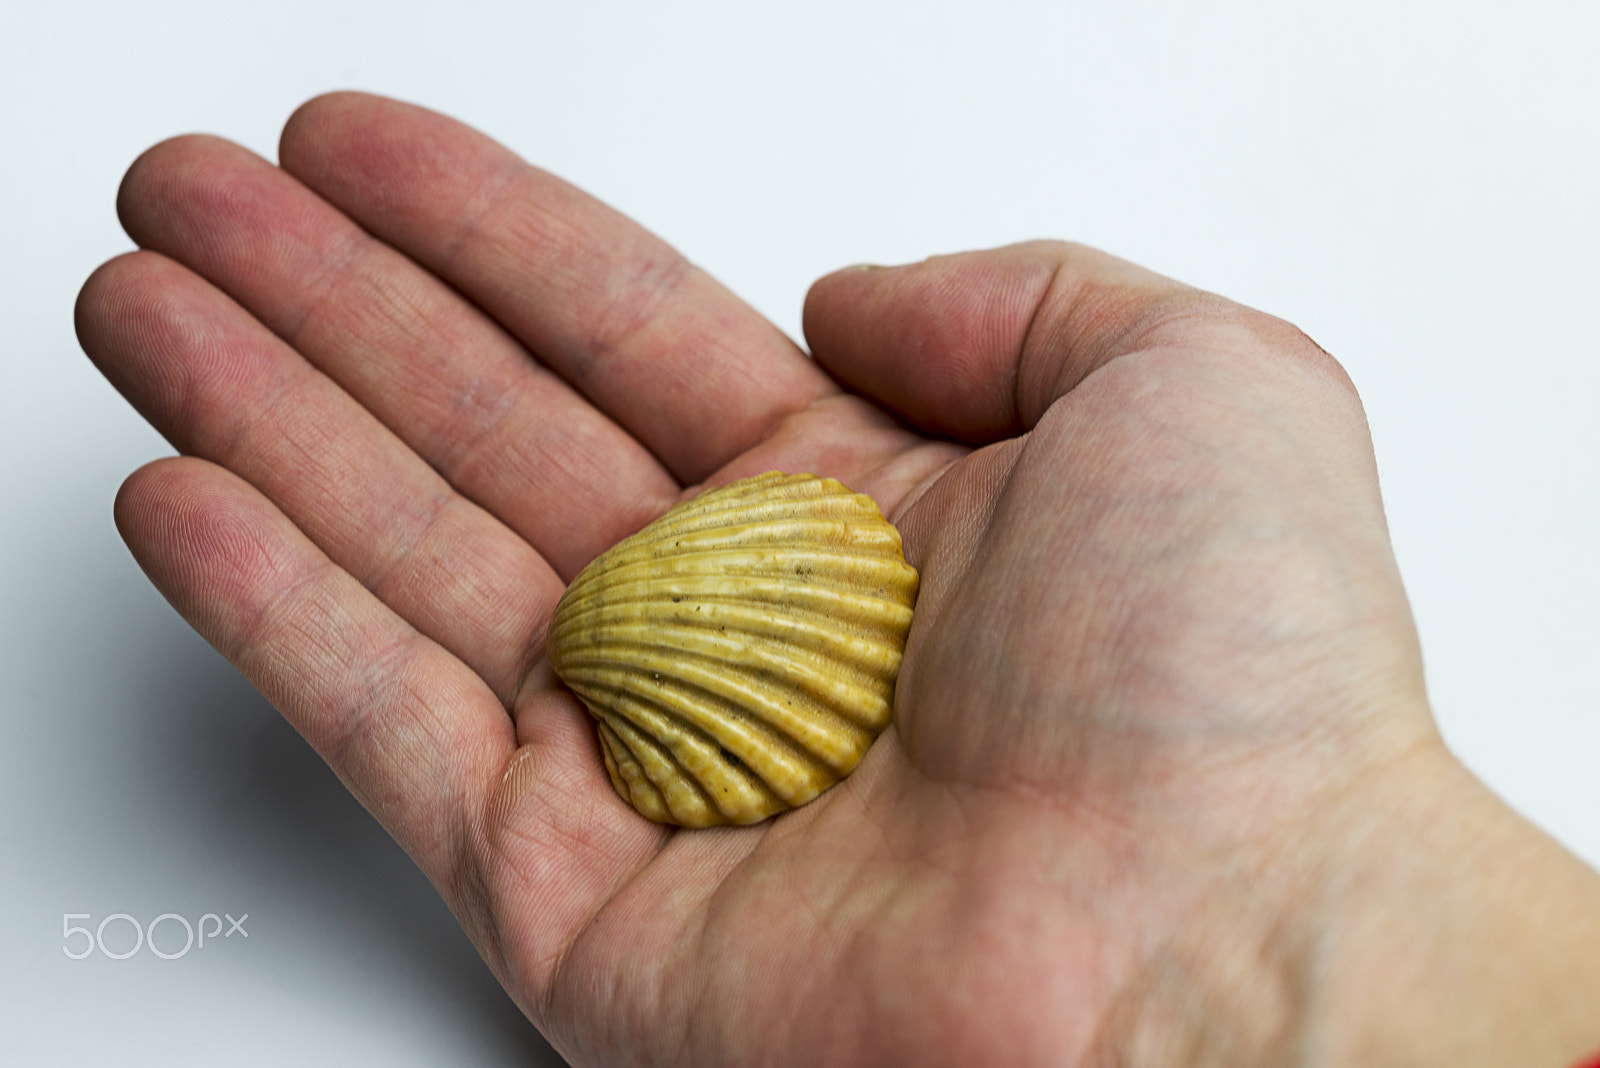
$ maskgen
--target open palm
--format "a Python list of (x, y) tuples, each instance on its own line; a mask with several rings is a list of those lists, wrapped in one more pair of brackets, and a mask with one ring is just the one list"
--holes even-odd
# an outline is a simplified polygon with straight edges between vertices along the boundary
[[(152, 581), (289, 718), (431, 877), (502, 982), (556, 1046), (577, 1064), (1123, 1063), (1246, 983), (1266, 1004), (1251, 1032), (1182, 1040), (1264, 1052), (1294, 1039), (1271, 1010), (1297, 997), (1296, 940), (1272, 922), (1315, 876), (1298, 838), (1387, 762), (1433, 742), (1410, 618), (1391, 558), (1360, 404), (1335, 363), (1289, 326), (1086, 249), (1043, 243), (829, 276), (811, 290), (804, 321), (815, 360), (680, 256), (614, 212), (446, 118), (390, 101), (344, 93), (308, 103), (285, 128), (279, 168), (215, 138), (186, 137), (152, 148), (128, 173), (118, 207), (140, 250), (103, 265), (79, 298), (79, 336), (103, 372), (184, 455), (142, 468), (118, 497), (118, 524)], [(900, 528), (923, 583), (890, 727), (854, 776), (807, 807), (757, 827), (676, 833), (643, 821), (612, 794), (586, 713), (548, 672), (542, 634), (560, 591), (586, 562), (697, 487), (774, 469), (828, 474), (874, 497)]]

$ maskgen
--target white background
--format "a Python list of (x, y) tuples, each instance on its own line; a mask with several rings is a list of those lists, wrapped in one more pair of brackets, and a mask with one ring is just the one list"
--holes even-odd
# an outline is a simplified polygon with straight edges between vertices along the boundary
[[(1600, 417), (1600, 6), (1591, 1), (1409, 3), (713, 3), (0, 2), (0, 1059), (19, 1064), (557, 1064), (488, 974), (424, 880), (273, 711), (150, 588), (112, 529), (110, 499), (125, 473), (168, 450), (81, 356), (70, 326), (76, 288), (98, 262), (129, 247), (112, 213), (120, 172), (148, 144), (186, 130), (220, 133), (273, 158), (278, 128), (296, 104), (328, 88), (363, 88), (423, 103), (476, 125), (656, 229), (797, 337), (801, 297), (812, 277), (855, 260), (893, 262), (1038, 236), (1077, 238), (1294, 320), (1343, 361), (1361, 389), (1371, 419), (1395, 543), (1420, 625), (1433, 700), (1448, 741), (1495, 789), (1592, 863), (1600, 862)], [(199, 914), (248, 912), (247, 931), (176, 960), (63, 956), (62, 913)], [(125, 947), (132, 932), (118, 920), (106, 938)]]

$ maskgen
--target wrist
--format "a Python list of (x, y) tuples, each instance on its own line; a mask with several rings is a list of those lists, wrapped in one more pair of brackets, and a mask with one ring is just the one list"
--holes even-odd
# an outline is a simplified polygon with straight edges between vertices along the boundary
[(1600, 877), (1521, 818), (1436, 743), (1424, 746), (1373, 775), (1336, 819), (1343, 825), (1303, 913), (1302, 940), (1309, 950), (1303, 1062), (1313, 1064), (1389, 1064), (1520, 1065), (1568, 1068), (1600, 1048)]
[(1152, 953), (1108, 1015), (1087, 1063), (1100, 1064), (1114, 1050), (1117, 1063), (1252, 1066), (1257, 1065), (1372, 1066), (1425, 1064), (1586, 1068), (1600, 1046), (1600, 876), (1518, 816), (1465, 769), (1431, 736), (1341, 787), (1322, 790), (1271, 812), (1272, 834), (1251, 826), (1240, 837), (1276, 843), (1263, 851), (1224, 845), (1236, 858), (1189, 909), (1177, 935)]

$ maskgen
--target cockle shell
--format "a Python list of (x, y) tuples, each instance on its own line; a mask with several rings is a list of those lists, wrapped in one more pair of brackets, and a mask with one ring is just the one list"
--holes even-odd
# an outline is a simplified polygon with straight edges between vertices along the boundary
[(918, 586), (918, 574), (903, 559), (899, 534), (869, 497), (851, 492), (835, 480), (772, 472), (713, 489), (675, 508), (587, 565), (557, 604), (546, 645), (553, 668), (597, 720), (606, 767), (616, 791), (644, 816), (656, 821), (689, 827), (753, 823), (807, 802), (851, 772), (892, 716), (894, 688)]

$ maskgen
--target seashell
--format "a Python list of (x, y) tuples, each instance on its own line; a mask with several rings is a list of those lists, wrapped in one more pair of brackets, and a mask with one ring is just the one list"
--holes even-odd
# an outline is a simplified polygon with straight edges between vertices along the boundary
[(833, 479), (773, 472), (714, 489), (678, 506), (588, 564), (562, 596), (550, 624), (546, 649), (555, 671), (595, 717), (607, 770), (616, 791), (647, 819), (689, 827), (752, 823), (805, 803), (851, 772), (892, 716), (894, 688), (918, 585), (918, 573), (904, 561), (899, 534), (869, 497), (851, 492)]

